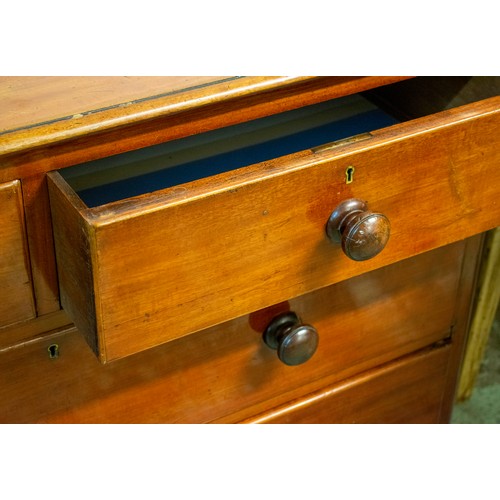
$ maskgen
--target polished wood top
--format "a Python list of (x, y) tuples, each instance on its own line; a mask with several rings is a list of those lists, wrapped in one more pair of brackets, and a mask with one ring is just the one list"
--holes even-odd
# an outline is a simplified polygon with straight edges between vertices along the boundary
[(8, 77), (0, 77), (0, 99), (2, 111), (0, 115), (0, 155), (7, 154), (77, 138), (96, 132), (100, 132), (169, 115), (182, 113), (210, 105), (221, 104), (234, 99), (264, 94), (271, 91), (282, 91), (298, 85), (309, 85), (321, 80), (327, 80), (328, 85), (338, 87), (338, 95), (357, 92), (400, 80), (406, 77), (291, 77), (255, 76), (249, 77), (225, 76), (109, 77)]
[(22, 77), (2, 76), (0, 80), (0, 99), (2, 103), (2, 112), (0, 116), (0, 134), (40, 125), (60, 120), (67, 120), (75, 115), (99, 112), (128, 103), (131, 104), (143, 100), (189, 91), (225, 80), (225, 77), (188, 77), (184, 76), (168, 77), (142, 77), (136, 76), (128, 77), (116, 76), (112, 77), (74, 76), (62, 77), (44, 76)]

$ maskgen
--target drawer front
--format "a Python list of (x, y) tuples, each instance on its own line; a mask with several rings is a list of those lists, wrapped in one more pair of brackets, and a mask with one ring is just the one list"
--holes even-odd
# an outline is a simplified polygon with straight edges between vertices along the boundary
[(21, 186), (18, 180), (0, 185), (0, 321), (0, 327), (31, 319), (35, 316), (35, 310), (25, 230)]
[[(276, 307), (268, 308), (138, 354), (104, 365), (99, 363), (80, 335), (73, 332), (44, 340), (42, 345), (35, 344), (0, 354), (0, 407), (5, 402), (0, 419), (5, 422), (184, 422), (237, 421), (265, 411), (425, 347), (449, 336), (452, 325), (457, 326), (456, 302), (465, 244), (460, 242), (308, 294)], [(317, 328), (320, 344), (312, 358), (300, 366), (287, 366), (278, 359), (276, 352), (262, 342), (262, 331), (277, 312), (289, 309), (296, 312), (303, 320)], [(51, 344), (58, 344), (59, 357), (51, 360), (47, 352)]]
[(426, 351), (398, 361), (314, 393), (284, 406), (247, 420), (242, 423), (313, 424), (335, 423), (398, 424), (402, 423), (407, 424), (441, 423), (441, 407), (445, 386), (445, 378), (451, 349), (447, 346), (431, 351)]
[[(49, 180), (62, 303), (103, 362), (120, 358), (306, 293), (495, 227), (500, 223), (496, 169), (500, 159), (497, 134), (500, 124), (500, 97), (383, 129), (358, 142), (308, 151), (165, 190), (89, 210), (57, 172), (49, 174)], [(341, 202), (352, 197), (367, 200), (370, 209), (384, 214), (391, 223), (391, 235), (385, 250), (370, 260), (356, 263), (345, 256), (339, 246), (328, 239), (324, 227), (330, 215)], [(352, 182), (346, 183), (346, 169), (354, 167)]]

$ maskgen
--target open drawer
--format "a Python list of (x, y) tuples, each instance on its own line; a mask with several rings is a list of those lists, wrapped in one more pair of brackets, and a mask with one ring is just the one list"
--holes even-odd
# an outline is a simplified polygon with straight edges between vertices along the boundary
[[(350, 97), (221, 130), (92, 162), (49, 173), (49, 188), (62, 304), (102, 362), (118, 359), (223, 322), (495, 227), (500, 221), (496, 170), (499, 162), (500, 97), (494, 97), (398, 124), (363, 98)], [(384, 248), (367, 260), (355, 261), (324, 230), (332, 213), (344, 200), (362, 199), (390, 225), (390, 236)], [(345, 233), (340, 236), (345, 250), (347, 246)], [(362, 226), (359, 232), (370, 232), (373, 228)], [(380, 244), (377, 233), (370, 241)]]

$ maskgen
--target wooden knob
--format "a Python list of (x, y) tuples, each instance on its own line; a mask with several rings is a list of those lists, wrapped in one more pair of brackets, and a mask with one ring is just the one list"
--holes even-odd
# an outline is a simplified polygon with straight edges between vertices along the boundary
[(331, 215), (327, 223), (326, 230), (328, 238), (335, 243), (340, 243), (345, 254), (354, 261), (363, 261), (371, 258), (375, 256), (383, 250), (387, 243), (390, 235), (390, 223), (388, 219), (385, 215), (369, 211), (366, 201), (358, 199), (350, 199), (341, 203)]
[(318, 334), (315, 328), (311, 325), (303, 324), (298, 316), (293, 312), (286, 312), (275, 317), (269, 324), (263, 334), (263, 339), (267, 346), (276, 350), (279, 358), (285, 365), (298, 365), (303, 363), (310, 359), (316, 351), (318, 344)]

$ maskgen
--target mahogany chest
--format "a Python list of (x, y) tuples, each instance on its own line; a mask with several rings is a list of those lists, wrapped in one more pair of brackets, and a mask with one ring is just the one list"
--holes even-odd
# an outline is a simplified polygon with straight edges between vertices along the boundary
[(449, 421), (473, 301), (484, 232), (500, 225), (498, 183), (500, 106), (499, 79), (487, 77), (297, 77), (5, 78), (0, 78), (0, 96), (7, 105), (0, 127), (0, 401), (2, 422), (131, 423), (436, 423)]

